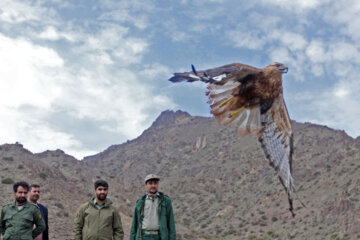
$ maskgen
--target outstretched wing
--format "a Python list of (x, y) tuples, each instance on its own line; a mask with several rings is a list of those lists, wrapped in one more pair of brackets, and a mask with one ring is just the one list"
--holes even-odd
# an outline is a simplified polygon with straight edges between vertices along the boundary
[[(255, 88), (256, 81), (261, 73), (261, 70), (247, 65), (242, 65), (241, 70), (233, 73), (229, 74), (219, 82), (212, 83), (208, 85), (208, 92), (206, 93), (208, 96), (211, 109), (211, 112), (220, 124), (226, 125), (231, 124), (238, 126), (238, 132), (241, 137), (252, 133), (258, 137), (262, 128), (260, 120), (260, 98), (254, 94), (249, 93)], [(213, 71), (219, 73), (218, 68)]]
[(192, 72), (174, 73), (174, 76), (169, 79), (169, 81), (174, 82), (180, 82), (185, 81), (189, 82), (198, 81), (202, 81), (207, 83), (211, 83), (215, 84), (220, 83), (221, 80), (227, 78), (230, 74), (237, 73), (243, 74), (244, 76), (250, 73), (260, 71), (260, 69), (248, 65), (237, 63), (230, 64), (215, 68), (200, 71), (196, 71), (194, 66), (192, 64)]
[(295, 192), (293, 179), (292, 176), (292, 168), (293, 138), (292, 130), (289, 116), (282, 94), (274, 100), (270, 109), (261, 114), (261, 122), (263, 126), (263, 129), (259, 138), (262, 147), (268, 160), (277, 173), (280, 181), (284, 187), (288, 195), (288, 199), (290, 207), (289, 209), (294, 217), (295, 216), (293, 209), (293, 193)]

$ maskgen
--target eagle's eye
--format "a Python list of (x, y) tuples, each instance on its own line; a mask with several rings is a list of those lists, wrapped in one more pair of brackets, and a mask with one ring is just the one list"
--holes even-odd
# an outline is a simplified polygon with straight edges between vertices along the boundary
[(282, 65), (278, 63), (274, 66), (276, 66), (278, 68)]

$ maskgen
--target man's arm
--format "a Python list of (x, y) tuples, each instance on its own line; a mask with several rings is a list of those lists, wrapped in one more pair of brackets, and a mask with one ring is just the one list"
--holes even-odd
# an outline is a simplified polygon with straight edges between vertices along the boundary
[(174, 218), (172, 205), (171, 200), (169, 197), (168, 208), (167, 225), (169, 233), (169, 240), (176, 240), (176, 234), (175, 223)]
[(45, 230), (45, 223), (43, 219), (42, 215), (39, 209), (37, 208), (35, 208), (34, 212), (33, 210), (33, 215), (34, 223), (36, 226), (34, 230), (32, 232), (32, 237), (34, 238), (38, 236), (40, 234)]
[(135, 205), (135, 209), (134, 211), (132, 225), (130, 233), (130, 240), (136, 240), (136, 236), (138, 225), (138, 220), (136, 207)]
[(49, 240), (48, 223), (48, 210), (44, 205), (40, 205), (39, 203), (40, 210), (43, 216), (43, 217), (45, 224), (46, 227), (44, 232), (43, 233), (43, 240)]
[(80, 207), (78, 211), (74, 220), (74, 230), (73, 228), (74, 234), (74, 240), (82, 240), (82, 231), (84, 223), (84, 210)]
[(113, 240), (123, 240), (124, 236), (124, 232), (123, 230), (120, 216), (117, 210), (115, 209), (113, 217)]

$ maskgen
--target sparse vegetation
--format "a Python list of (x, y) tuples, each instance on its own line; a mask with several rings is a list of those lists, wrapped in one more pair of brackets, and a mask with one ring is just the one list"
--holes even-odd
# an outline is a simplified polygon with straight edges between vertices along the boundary
[(40, 178), (44, 180), (46, 180), (48, 175), (46, 172), (40, 172), (39, 175)]
[(62, 203), (58, 202), (54, 205), (58, 208), (63, 209), (64, 209), (64, 207)]
[(2, 157), (3, 160), (6, 161), (10, 162), (14, 161), (13, 157)]
[(14, 184), (14, 180), (11, 178), (5, 178), (1, 180), (1, 183), (4, 184)]

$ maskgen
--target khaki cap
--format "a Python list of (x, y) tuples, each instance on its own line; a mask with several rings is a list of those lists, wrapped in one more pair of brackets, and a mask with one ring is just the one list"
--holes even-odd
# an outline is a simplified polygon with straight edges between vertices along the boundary
[(144, 183), (146, 184), (146, 182), (150, 180), (155, 179), (159, 181), (160, 181), (160, 179), (157, 175), (153, 174), (150, 174), (146, 176), (145, 179)]

